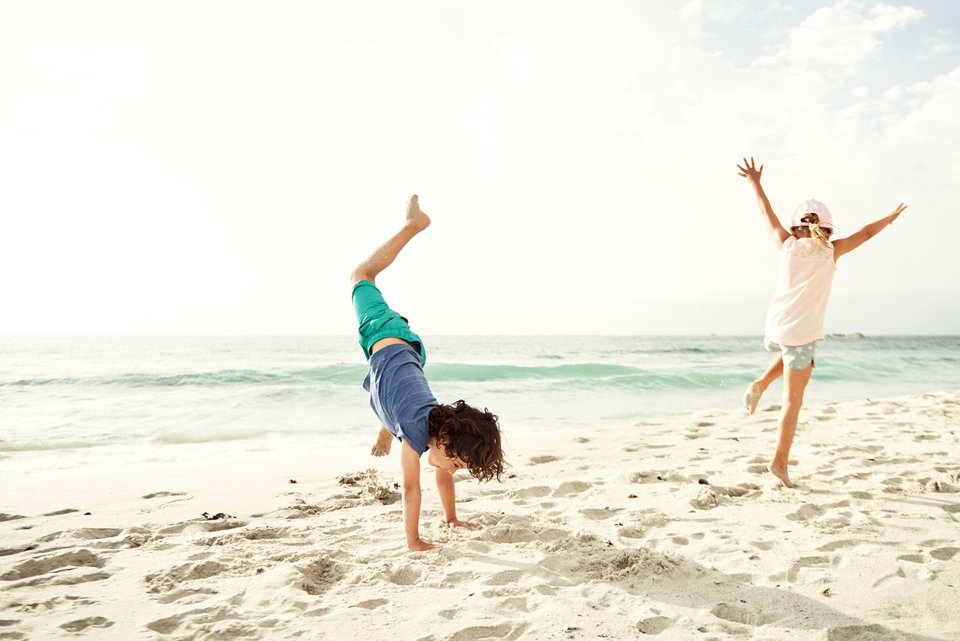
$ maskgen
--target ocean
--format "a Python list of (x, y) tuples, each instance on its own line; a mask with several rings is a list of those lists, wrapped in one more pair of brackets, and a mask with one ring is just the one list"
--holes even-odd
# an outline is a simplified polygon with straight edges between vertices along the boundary
[[(367, 368), (354, 337), (0, 337), (0, 473), (32, 474), (50, 470), (210, 460), (239, 453), (263, 455), (345, 447), (368, 448), (379, 425), (361, 385)], [(763, 349), (761, 337), (684, 336), (680, 337), (604, 336), (463, 337), (425, 337), (428, 349), (427, 378), (441, 403), (462, 399), (497, 413), (505, 434), (587, 433), (597, 425), (632, 426), (643, 420), (667, 415), (739, 408), (743, 388), (763, 371), (774, 356)], [(960, 337), (885, 336), (856, 339), (830, 336), (819, 345), (817, 366), (806, 396), (807, 404), (960, 389)], [(781, 386), (769, 389), (760, 406), (780, 402)]]

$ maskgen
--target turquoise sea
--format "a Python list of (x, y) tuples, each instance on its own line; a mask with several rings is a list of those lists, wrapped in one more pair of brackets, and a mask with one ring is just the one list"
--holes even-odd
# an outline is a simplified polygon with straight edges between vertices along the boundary
[[(211, 459), (225, 452), (304, 452), (312, 448), (367, 447), (378, 426), (361, 385), (365, 372), (364, 358), (352, 337), (0, 337), (0, 472), (31, 473), (48, 469)], [(435, 394), (443, 403), (461, 398), (497, 412), (506, 434), (585, 432), (600, 424), (630, 426), (644, 419), (672, 414), (738, 408), (743, 387), (767, 366), (774, 356), (763, 350), (761, 337), (702, 336), (670, 337), (609, 336), (461, 337), (425, 337), (430, 358), (425, 370)], [(817, 367), (807, 394), (807, 404), (960, 389), (960, 337), (885, 336), (860, 339), (829, 337), (819, 345)], [(771, 389), (762, 404), (779, 402), (780, 386)]]

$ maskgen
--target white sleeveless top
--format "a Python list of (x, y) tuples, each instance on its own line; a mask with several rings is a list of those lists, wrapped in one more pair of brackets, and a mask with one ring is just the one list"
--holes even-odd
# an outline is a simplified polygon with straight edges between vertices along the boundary
[(825, 314), (836, 266), (833, 247), (822, 247), (810, 238), (796, 238), (791, 236), (783, 242), (779, 253), (777, 286), (767, 314), (765, 333), (766, 340), (782, 346), (800, 346), (823, 338)]

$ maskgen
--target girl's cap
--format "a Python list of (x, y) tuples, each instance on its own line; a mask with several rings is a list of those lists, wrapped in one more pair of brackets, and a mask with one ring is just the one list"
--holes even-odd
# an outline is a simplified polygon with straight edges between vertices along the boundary
[(801, 220), (806, 214), (811, 213), (816, 214), (819, 218), (818, 223), (820, 227), (830, 229), (834, 228), (832, 217), (829, 210), (825, 204), (815, 199), (809, 199), (800, 204), (796, 209), (791, 220), (791, 227), (809, 226), (809, 224)]

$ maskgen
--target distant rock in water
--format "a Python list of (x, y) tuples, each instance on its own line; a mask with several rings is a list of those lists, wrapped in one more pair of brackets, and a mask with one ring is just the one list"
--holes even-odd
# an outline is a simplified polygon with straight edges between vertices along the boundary
[(841, 338), (858, 339), (864, 339), (865, 337), (863, 333), (858, 332), (844, 333), (835, 332), (830, 334), (831, 337)]

